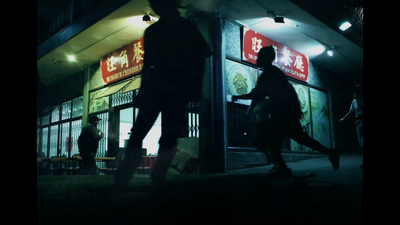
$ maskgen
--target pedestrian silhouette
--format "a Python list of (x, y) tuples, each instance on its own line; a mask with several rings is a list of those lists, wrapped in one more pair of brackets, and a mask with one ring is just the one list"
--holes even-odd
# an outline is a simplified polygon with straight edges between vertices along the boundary
[(149, 0), (150, 5), (154, 12), (161, 17), (159, 21), (153, 24), (144, 31), (144, 53), (142, 77), (142, 81), (138, 96), (134, 100), (134, 106), (140, 109), (131, 133), (125, 152), (125, 156), (116, 173), (114, 187), (127, 186), (140, 163), (142, 156), (142, 142), (154, 123), (160, 112), (162, 113), (162, 132), (159, 142), (159, 149), (156, 163), (151, 174), (152, 183), (159, 186), (165, 183), (168, 168), (175, 154), (177, 139), (183, 135), (182, 131), (186, 129), (185, 112), (190, 101), (198, 101), (202, 96), (202, 83), (206, 58), (211, 55), (210, 48), (195, 24), (180, 16), (178, 9), (180, 0)]
[[(354, 98), (350, 106), (349, 112), (342, 118), (339, 121), (339, 123), (342, 123), (350, 114), (354, 113), (355, 117), (356, 129), (359, 145), (362, 151), (363, 151), (363, 86), (359, 84), (357, 84), (353, 96)], [(363, 164), (359, 166), (363, 169)]]
[(284, 73), (278, 68), (272, 65), (272, 61), (276, 58), (275, 52), (272, 46), (268, 46), (261, 49), (258, 54), (257, 65), (263, 68), (263, 72), (257, 82), (256, 86), (249, 94), (231, 97), (233, 102), (239, 99), (252, 99), (252, 104), (257, 104), (268, 96), (270, 100), (269, 115), (265, 117), (264, 127), (262, 130), (263, 134), (259, 134), (265, 139), (264, 143), (269, 150), (272, 156), (272, 160), (275, 164), (273, 168), (270, 172), (270, 176), (283, 177), (290, 177), (293, 173), (287, 166), (283, 159), (281, 152), (284, 139), (288, 137), (293, 139), (297, 142), (327, 155), (328, 155), (334, 170), (338, 170), (339, 166), (339, 153), (337, 150), (328, 148), (324, 146), (317, 141), (310, 137), (307, 133), (303, 131), (300, 121), (302, 114), (298, 97), (293, 87), (288, 81)]
[(82, 158), (82, 168), (80, 168), (80, 174), (87, 175), (93, 175), (97, 174), (97, 168), (95, 162), (95, 157), (97, 153), (99, 140), (104, 137), (104, 133), (99, 131), (97, 128), (97, 125), (101, 119), (96, 116), (90, 116), (89, 121), (82, 129), (81, 134), (78, 139), (78, 146), (81, 158)]

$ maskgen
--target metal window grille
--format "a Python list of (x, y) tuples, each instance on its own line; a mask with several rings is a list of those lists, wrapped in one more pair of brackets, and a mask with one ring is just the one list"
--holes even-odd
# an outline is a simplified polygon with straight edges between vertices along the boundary
[(77, 154), (79, 154), (78, 144), (77, 141), (81, 133), (82, 129), (82, 120), (80, 119), (71, 122), (71, 132), (72, 144), (71, 153), (71, 157)]
[(76, 98), (72, 100), (72, 118), (73, 118), (77, 117), (82, 116), (82, 110), (83, 100), (83, 96)]
[(58, 125), (54, 125), (50, 127), (50, 146), (49, 157), (56, 156), (57, 156), (58, 134), (58, 130), (59, 126)]
[[(104, 133), (104, 137), (99, 141), (98, 150), (96, 156), (97, 157), (105, 157), (107, 156), (108, 144), (108, 124), (109, 114), (107, 111), (106, 113), (102, 113), (97, 115), (98, 117), (102, 119), (97, 126), (97, 130), (98, 129)], [(96, 164), (98, 168), (102, 168), (106, 167), (106, 162), (96, 162)]]
[(71, 101), (68, 101), (62, 104), (62, 120), (68, 119), (71, 118)]
[(52, 111), (51, 116), (51, 123), (58, 122), (60, 119), (60, 107), (57, 107)]
[(61, 134), (60, 138), (61, 152), (60, 154), (68, 157), (69, 151), (70, 151), (71, 141), (72, 141), (69, 135), (70, 127), (70, 122), (66, 122), (66, 123), (61, 124)]
[(199, 137), (199, 130), (200, 132), (199, 122), (198, 103), (194, 102), (190, 102), (188, 105), (188, 113), (187, 117), (188, 121), (188, 137)]
[(228, 130), (228, 147), (239, 147), (254, 148), (252, 140), (254, 133), (254, 124), (244, 119), (248, 109), (248, 106), (228, 102), (227, 108)]
[(49, 129), (50, 128), (46, 127), (42, 129), (42, 144), (41, 149), (45, 155), (46, 158), (48, 155), (47, 151), (48, 147), (48, 135)]
[(133, 100), (133, 91), (131, 91), (121, 94), (121, 93), (124, 89), (124, 88), (122, 89), (116, 93), (112, 95), (112, 102), (111, 107), (113, 107), (125, 104), (131, 103)]

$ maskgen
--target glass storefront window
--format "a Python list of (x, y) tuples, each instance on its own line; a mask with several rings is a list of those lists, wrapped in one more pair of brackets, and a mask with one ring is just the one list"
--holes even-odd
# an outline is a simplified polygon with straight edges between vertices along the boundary
[(42, 129), (42, 146), (41, 150), (43, 153), (45, 158), (46, 157), (47, 157), (48, 141), (48, 133), (49, 129), (50, 128), (46, 127)]
[(47, 115), (43, 117), (42, 118), (42, 125), (48, 125), (50, 121), (50, 114)]
[(313, 136), (312, 137), (323, 145), (329, 148), (331, 147), (331, 139), (330, 118), (330, 114), (328, 102), (328, 97), (327, 93), (313, 88), (310, 88), (311, 105), (312, 123)]
[(61, 131), (60, 134), (61, 134), (60, 138), (61, 150), (61, 156), (64, 156), (68, 157), (69, 152), (71, 149), (72, 140), (70, 136), (69, 137), (70, 126), (70, 122), (68, 122), (61, 124), (61, 128), (60, 126)]
[(107, 156), (108, 144), (108, 123), (109, 113), (107, 112), (105, 113), (97, 114), (98, 117), (102, 119), (97, 125), (97, 129), (102, 132), (104, 133), (104, 137), (100, 140), (96, 157), (105, 157)]
[(50, 127), (50, 146), (49, 157), (56, 156), (57, 156), (58, 133), (58, 125), (54, 125)]
[(81, 133), (82, 127), (82, 120), (80, 119), (78, 120), (72, 121), (71, 126), (71, 136), (72, 140), (71, 157), (72, 157), (77, 154), (79, 154), (78, 144), (77, 141)]
[(60, 111), (60, 107), (59, 106), (57, 107), (52, 111), (51, 116), (51, 123), (58, 122), (60, 119), (60, 114), (59, 116)]
[[(311, 110), (310, 106), (309, 89), (307, 86), (293, 82), (289, 81), (293, 86), (297, 94), (300, 103), (301, 111), (303, 112), (303, 116), (300, 120), (300, 122), (303, 128), (303, 131), (307, 132), (310, 137), (312, 136), (311, 123)], [(311, 151), (313, 150), (309, 148), (296, 142), (292, 139), (290, 139), (290, 149), (293, 151)]]
[(69, 101), (64, 103), (63, 102), (62, 109), (62, 120), (68, 119), (71, 118), (71, 101)]
[(83, 96), (76, 98), (72, 100), (72, 118), (73, 118), (77, 117), (82, 116), (83, 97)]

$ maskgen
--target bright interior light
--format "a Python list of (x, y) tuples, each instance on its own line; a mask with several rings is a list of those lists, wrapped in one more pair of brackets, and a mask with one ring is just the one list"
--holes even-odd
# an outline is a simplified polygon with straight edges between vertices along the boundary
[(69, 55), (67, 56), (69, 61), (74, 62), (72, 61), (76, 61), (76, 60), (75, 56), (71, 55)]
[(338, 28), (341, 29), (343, 31), (347, 30), (348, 28), (352, 26), (349, 22), (345, 21), (347, 22), (345, 22)]
[(329, 50), (328, 49), (327, 53), (330, 57), (331, 56), (333, 55), (333, 51)]
[(314, 47), (313, 47), (308, 50), (309, 55), (313, 55), (312, 56), (321, 54), (322, 53), (325, 51), (325, 47), (323, 45), (319, 45)]

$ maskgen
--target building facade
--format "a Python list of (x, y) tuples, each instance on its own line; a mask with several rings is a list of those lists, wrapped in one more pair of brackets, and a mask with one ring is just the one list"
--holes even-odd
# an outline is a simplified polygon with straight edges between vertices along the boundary
[[(231, 18), (223, 17), (216, 5), (214, 16), (208, 14), (191, 17), (185, 11), (181, 14), (195, 20), (204, 37), (212, 48), (213, 56), (208, 59), (203, 84), (204, 98), (199, 102), (189, 102), (187, 113), (187, 137), (198, 137), (200, 142), (199, 155), (201, 173), (223, 172), (230, 169), (237, 169), (265, 163), (265, 158), (253, 145), (254, 127), (252, 121), (244, 120), (250, 101), (232, 103), (229, 98), (233, 95), (250, 93), (262, 71), (255, 64), (255, 57), (261, 47), (273, 45), (277, 53), (275, 64), (285, 73), (298, 94), (303, 113), (301, 121), (304, 130), (312, 137), (327, 147), (334, 148), (341, 142), (337, 136), (336, 122), (345, 111), (340, 103), (343, 99), (350, 100), (351, 94), (343, 94), (343, 85), (348, 79), (338, 76), (314, 62), (306, 55), (250, 29)], [(78, 154), (77, 139), (89, 115), (96, 115), (101, 118), (98, 128), (106, 134), (99, 144), (97, 157), (113, 156), (124, 151), (125, 142), (129, 137), (131, 127), (134, 125), (138, 109), (133, 107), (133, 102), (140, 88), (142, 62), (143, 64), (143, 36), (130, 39), (125, 45), (101, 55), (100, 59), (85, 65), (79, 70), (57, 84), (50, 86), (48, 96), (57, 95), (58, 99), (54, 100), (48, 113), (37, 118), (37, 153), (48, 158), (58, 156), (71, 157)], [(161, 122), (162, 118), (161, 114), (144, 140), (143, 147), (147, 149), (146, 155), (157, 156), (158, 140), (162, 132)], [(287, 138), (284, 145), (285, 156), (289, 160), (302, 156), (313, 157), (318, 153)], [(38, 60), (46, 56), (43, 42), (39, 47)], [(106, 42), (88, 43), (101, 50)], [(137, 4), (132, 1), (120, 1), (118, 5)], [(75, 5), (86, 1), (72, 1)], [(108, 13), (118, 8), (116, 4)], [(136, 23), (146, 23), (140, 20)]]

